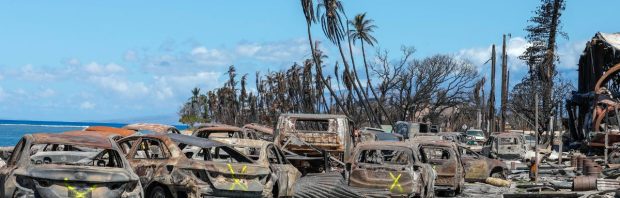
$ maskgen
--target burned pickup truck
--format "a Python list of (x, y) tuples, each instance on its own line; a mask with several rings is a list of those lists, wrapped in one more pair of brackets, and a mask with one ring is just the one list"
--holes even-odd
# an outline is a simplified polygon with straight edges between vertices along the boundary
[(91, 136), (82, 131), (72, 134), (27, 134), (18, 143), (6, 166), (0, 169), (1, 197), (81, 197), (85, 198), (98, 197), (130, 197), (134, 198), (145, 197), (138, 177), (133, 170), (112, 139), (99, 136)]
[(354, 153), (346, 165), (346, 178), (350, 187), (358, 193), (370, 197), (434, 197), (434, 192), (435, 174), (432, 168), (429, 164), (423, 163), (424, 160), (420, 152), (418, 144), (409, 142), (390, 142), (390, 144), (385, 144), (385, 142), (373, 142), (361, 142), (355, 149)]
[(351, 151), (354, 146), (353, 127), (353, 122), (344, 115), (312, 114), (283, 114), (279, 117), (273, 142), (289, 154), (297, 155), (294, 157), (289, 157), (290, 162), (304, 174), (309, 173), (317, 173), (325, 171), (342, 171), (344, 167), (344, 161), (348, 160), (351, 154)]

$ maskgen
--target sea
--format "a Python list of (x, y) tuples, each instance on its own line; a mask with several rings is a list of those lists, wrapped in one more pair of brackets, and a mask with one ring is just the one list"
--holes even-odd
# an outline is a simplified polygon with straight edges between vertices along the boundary
[[(0, 146), (13, 146), (19, 141), (22, 136), (26, 134), (39, 133), (59, 133), (67, 131), (78, 130), (82, 130), (90, 126), (98, 126), (121, 127), (127, 125), (124, 123), (108, 123), (86, 122), (70, 122), (48, 121), (39, 121), (17, 120), (0, 120)], [(186, 129), (186, 126), (180, 126), (174, 125), (180, 130)]]

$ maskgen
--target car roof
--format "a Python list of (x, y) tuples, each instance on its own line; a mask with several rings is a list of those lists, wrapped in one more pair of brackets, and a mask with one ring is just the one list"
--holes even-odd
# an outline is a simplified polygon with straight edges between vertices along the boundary
[(87, 128), (83, 130), (86, 131), (91, 132), (91, 134), (99, 134), (107, 136), (112, 135), (117, 135), (125, 137), (125, 136), (129, 136), (135, 134), (135, 131), (121, 128), (110, 127), (104, 126), (92, 126)]
[(417, 147), (418, 144), (413, 142), (408, 141), (402, 142), (391, 142), (387, 143), (382, 141), (370, 141), (366, 142), (362, 142), (358, 144), (358, 148), (363, 149), (369, 148), (384, 147), (394, 147), (409, 148), (413, 149)]
[(81, 131), (72, 131), (74, 132), (62, 133), (40, 133), (32, 134), (34, 144), (68, 144), (72, 145), (81, 146), (94, 147), (107, 149), (112, 148), (112, 143), (108, 138), (104, 138), (99, 135), (90, 135)]
[(267, 134), (272, 134), (273, 136), (273, 128), (270, 127), (265, 125), (261, 125), (256, 123), (249, 123), (251, 124), (247, 124), (242, 128), (252, 129), (258, 132), (266, 133)]
[(135, 124), (130, 124), (123, 127), (123, 129), (127, 129), (137, 131), (146, 130), (153, 131), (159, 133), (165, 133), (169, 130), (172, 129), (176, 129), (174, 126), (162, 124), (146, 123), (133, 123)]
[(213, 138), (212, 140), (228, 144), (234, 147), (234, 146), (249, 147), (257, 147), (255, 148), (261, 147), (266, 144), (270, 144), (270, 142), (262, 140), (245, 139), (235, 138)]
[(283, 114), (279, 115), (282, 117), (297, 118), (304, 119), (308, 119), (312, 120), (313, 119), (333, 119), (338, 118), (347, 119), (349, 118), (345, 115), (333, 114), (299, 114), (285, 113), (287, 114)]
[(203, 138), (201, 138), (193, 136), (184, 135), (180, 134), (169, 133), (167, 134), (159, 134), (145, 135), (145, 137), (166, 138), (168, 138), (177, 143), (179, 143), (196, 146), (203, 148), (206, 148), (222, 146), (227, 146), (227, 144)]
[(244, 129), (235, 126), (223, 124), (205, 123), (201, 124), (199, 124), (196, 128), (194, 132), (210, 131), (227, 132), (242, 132), (243, 130)]

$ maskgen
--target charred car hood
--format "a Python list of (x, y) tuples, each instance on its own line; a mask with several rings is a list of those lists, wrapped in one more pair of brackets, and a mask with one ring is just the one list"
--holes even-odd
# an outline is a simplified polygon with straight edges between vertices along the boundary
[(15, 174), (35, 178), (41, 178), (61, 181), (65, 180), (72, 181), (78, 181), (102, 183), (109, 182), (118, 182), (137, 181), (138, 177), (126, 170), (122, 168), (98, 167), (70, 166), (48, 165), (38, 165), (36, 166), (31, 166), (27, 168), (15, 170)]

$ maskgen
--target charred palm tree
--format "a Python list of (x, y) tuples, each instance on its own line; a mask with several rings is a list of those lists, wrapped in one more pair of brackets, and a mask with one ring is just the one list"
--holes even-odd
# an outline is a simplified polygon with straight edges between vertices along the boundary
[[(355, 16), (353, 20), (349, 21), (349, 25), (353, 26), (355, 28), (349, 31), (349, 36), (354, 40), (359, 40), (361, 45), (361, 49), (362, 53), (365, 70), (367, 81), (367, 85), (365, 93), (368, 93), (369, 88), (375, 99), (378, 98), (376, 93), (371, 82), (370, 74), (369, 70), (369, 66), (367, 62), (364, 42), (372, 46), (378, 41), (371, 34), (377, 26), (373, 24), (373, 19), (366, 19), (366, 13), (362, 13)], [(389, 117), (382, 103), (377, 102), (378, 107), (387, 118)], [(389, 124), (393, 122), (388, 119)], [(379, 115), (379, 121), (381, 121), (381, 117)]]
[(316, 19), (314, 10), (314, 6), (312, 0), (300, 0), (301, 4), (305, 17), (307, 24), (307, 30), (308, 38), (311, 50), (311, 53), (316, 66), (317, 74), (318, 77), (328, 90), (333, 99), (336, 103), (336, 104), (345, 115), (349, 115), (338, 98), (331, 86), (323, 76), (322, 73), (322, 68), (314, 46), (311, 32), (310, 28), (313, 23), (316, 23)]
[[(345, 68), (349, 68), (349, 65), (343, 51), (341, 42), (345, 36), (345, 27), (342, 22), (342, 16), (344, 12), (343, 6), (339, 0), (320, 0), (320, 2), (317, 11), (317, 15), (319, 16), (323, 31), (328, 39), (333, 43), (337, 45)], [(369, 120), (372, 120), (372, 116), (371, 116), (366, 103), (364, 102), (363, 97), (356, 84), (352, 84), (352, 87), (358, 96), (359, 101), (362, 105), (364, 109)]]

